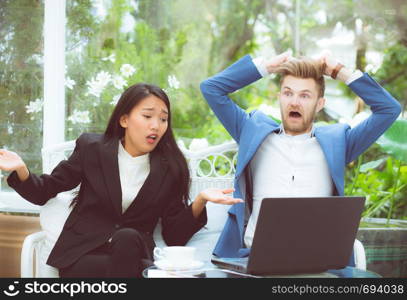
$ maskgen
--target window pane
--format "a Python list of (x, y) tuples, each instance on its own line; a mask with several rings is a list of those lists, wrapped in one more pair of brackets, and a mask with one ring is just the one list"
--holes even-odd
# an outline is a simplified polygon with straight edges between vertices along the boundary
[[(83, 131), (103, 132), (116, 102), (121, 94), (128, 86), (141, 82), (151, 83), (159, 86), (167, 91), (172, 105), (172, 125), (177, 138), (189, 139), (207, 136), (208, 128), (213, 122), (218, 122), (203, 99), (199, 89), (200, 81), (207, 77), (211, 57), (219, 57), (217, 50), (211, 50), (212, 36), (211, 19), (221, 1), (192, 1), (186, 0), (172, 1), (154, 0), (142, 1), (124, 0), (120, 1), (102, 0), (93, 1), (67, 1), (67, 18), (68, 22), (66, 62), (67, 66), (66, 105), (67, 109), (66, 132), (67, 139), (76, 139)], [(220, 125), (212, 137), (229, 138)], [(210, 141), (215, 144), (220, 141)]]
[[(42, 29), (44, 8), (42, 1), (28, 0), (8, 0), (0, 2), (0, 102), (1, 106), (0, 115), (0, 148), (6, 148), (19, 154), (32, 172), (38, 173), (42, 172), (41, 158), (42, 136), (42, 110), (43, 88), (43, 69), (42, 65), (43, 49)], [(6, 177), (2, 176), (1, 187), (2, 191), (10, 189), (5, 181)]]

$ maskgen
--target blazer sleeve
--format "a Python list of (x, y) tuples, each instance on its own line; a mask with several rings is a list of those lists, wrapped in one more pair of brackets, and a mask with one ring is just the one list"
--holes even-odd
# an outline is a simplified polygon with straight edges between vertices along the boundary
[(74, 150), (70, 157), (66, 160), (61, 161), (53, 170), (51, 174), (37, 175), (30, 172), (28, 179), (22, 182), (15, 171), (11, 173), (7, 180), (10, 187), (11, 187), (24, 198), (30, 202), (37, 205), (43, 205), (50, 199), (54, 197), (61, 192), (70, 190), (79, 185), (82, 179), (82, 167), (81, 152), (85, 139), (83, 133), (76, 141), (76, 145)]
[(162, 234), (163, 238), (167, 245), (171, 246), (176, 245), (185, 245), (193, 235), (203, 227), (207, 222), (207, 216), (206, 207), (204, 209), (198, 218), (195, 218), (192, 213), (192, 209), (191, 205), (185, 205), (180, 199), (176, 197), (172, 197), (171, 203), (167, 206), (163, 213), (161, 217), (162, 223)]
[(392, 124), (397, 118), (401, 111), (401, 106), (398, 101), (394, 98), (372, 78), (365, 72), (362, 77), (352, 82), (349, 86), (366, 104), (370, 106), (372, 113), (368, 118), (353, 128), (346, 131), (346, 163), (347, 164), (354, 160), (381, 136)]
[(218, 74), (203, 81), (200, 86), (202, 94), (217, 117), (236, 142), (239, 143), (241, 131), (246, 121), (249, 117), (247, 113), (230, 99), (228, 95), (229, 94), (250, 84), (256, 81), (262, 77), (249, 55), (247, 55), (242, 58)]

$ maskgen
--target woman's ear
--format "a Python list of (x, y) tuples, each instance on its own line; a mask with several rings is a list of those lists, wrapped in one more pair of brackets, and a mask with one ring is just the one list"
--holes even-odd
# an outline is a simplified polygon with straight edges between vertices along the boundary
[(128, 120), (128, 115), (126, 114), (122, 116), (121, 116), (119, 121), (120, 125), (124, 128), (127, 128), (128, 126), (127, 122)]

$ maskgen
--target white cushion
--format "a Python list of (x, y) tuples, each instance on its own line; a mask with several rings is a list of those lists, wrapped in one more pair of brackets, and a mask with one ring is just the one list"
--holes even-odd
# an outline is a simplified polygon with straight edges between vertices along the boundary
[(45, 239), (41, 246), (38, 257), (39, 261), (39, 268), (38, 272), (40, 277), (60, 277), (57, 269), (46, 264), (47, 259), (61, 232), (64, 224), (72, 209), (68, 206), (73, 198), (72, 190), (68, 192), (60, 193), (56, 197), (49, 200), (45, 205), (41, 207), (40, 214), (40, 223), (42, 228), (46, 235)]
[(49, 241), (55, 243), (59, 236), (62, 230), (64, 224), (72, 209), (69, 205), (70, 205), (73, 196), (72, 192), (59, 193), (55, 198), (50, 199), (45, 205), (41, 207), (40, 216), (40, 223), (42, 228), (46, 233), (47, 237)]

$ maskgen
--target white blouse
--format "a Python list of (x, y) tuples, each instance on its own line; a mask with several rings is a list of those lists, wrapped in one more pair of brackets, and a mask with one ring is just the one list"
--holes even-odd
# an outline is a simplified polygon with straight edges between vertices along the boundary
[(118, 157), (118, 161), (122, 194), (122, 213), (124, 213), (134, 200), (145, 181), (150, 171), (149, 153), (147, 154), (135, 157), (131, 156), (124, 148), (121, 142), (119, 142)]

